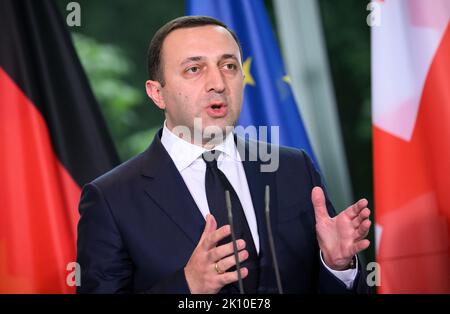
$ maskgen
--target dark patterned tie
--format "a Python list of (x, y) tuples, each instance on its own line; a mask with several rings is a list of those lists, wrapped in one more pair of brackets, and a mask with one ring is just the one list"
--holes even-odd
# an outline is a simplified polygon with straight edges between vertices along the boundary
[[(246, 249), (249, 254), (249, 258), (241, 264), (241, 267), (246, 267), (249, 271), (248, 276), (243, 281), (245, 293), (256, 293), (257, 289), (259, 272), (259, 265), (257, 253), (251, 233), (241, 204), (235, 191), (223, 172), (218, 169), (217, 162), (217, 158), (220, 152), (213, 150), (202, 154), (202, 157), (206, 164), (205, 183), (206, 194), (210, 213), (216, 218), (217, 222), (218, 228), (224, 225), (229, 224), (225, 199), (225, 190), (229, 190), (233, 216), (234, 230), (236, 235), (236, 239), (243, 239), (246, 243)], [(218, 243), (217, 246), (231, 242), (231, 237), (228, 237)], [(234, 268), (229, 270), (236, 270)]]

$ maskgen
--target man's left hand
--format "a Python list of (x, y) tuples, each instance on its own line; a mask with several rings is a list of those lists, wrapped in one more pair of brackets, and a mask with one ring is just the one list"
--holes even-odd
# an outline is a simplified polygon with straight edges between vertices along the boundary
[(359, 252), (366, 249), (370, 245), (370, 241), (366, 239), (371, 223), (369, 219), (370, 211), (367, 207), (368, 203), (367, 199), (362, 199), (347, 208), (338, 215), (332, 218), (328, 214), (325, 197), (323, 191), (320, 187), (314, 187), (312, 191), (311, 197), (315, 212), (316, 224), (316, 230), (319, 246), (323, 254), (323, 258), (328, 267), (334, 270), (342, 270), (347, 269), (354, 256)]

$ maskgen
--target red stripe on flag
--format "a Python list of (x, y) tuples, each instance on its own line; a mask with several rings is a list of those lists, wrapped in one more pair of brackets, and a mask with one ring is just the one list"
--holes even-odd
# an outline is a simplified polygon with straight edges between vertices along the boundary
[(69, 272), (65, 269), (68, 263), (76, 260), (76, 226), (79, 217), (77, 209), (80, 193), (80, 188), (55, 156), (46, 124), (40, 113), (2, 68), (0, 69), (0, 211), (0, 293), (74, 293), (74, 288), (66, 285), (66, 277)]
[(381, 267), (381, 286), (379, 291), (383, 293), (450, 293), (450, 287), (450, 88), (450, 28), (448, 27), (430, 67), (423, 91), (414, 132), (410, 142), (406, 142), (376, 127), (373, 128), (374, 136), (374, 160), (376, 215), (377, 222), (382, 228), (381, 240), (377, 257)]

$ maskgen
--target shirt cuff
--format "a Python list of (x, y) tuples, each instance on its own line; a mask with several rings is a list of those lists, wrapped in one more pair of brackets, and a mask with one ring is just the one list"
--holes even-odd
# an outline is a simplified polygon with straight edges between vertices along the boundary
[(340, 271), (334, 270), (328, 267), (324, 261), (322, 255), (322, 251), (320, 251), (320, 258), (322, 263), (329, 272), (330, 272), (341, 281), (344, 283), (347, 289), (352, 289), (354, 281), (357, 275), (358, 271), (358, 258), (356, 255), (356, 267), (354, 268)]

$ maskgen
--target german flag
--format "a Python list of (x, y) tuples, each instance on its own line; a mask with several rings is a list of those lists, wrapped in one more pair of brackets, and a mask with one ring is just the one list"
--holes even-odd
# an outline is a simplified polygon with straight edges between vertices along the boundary
[(64, 20), (55, 4), (49, 0), (36, 1), (30, 0), (0, 0), (0, 293), (74, 293), (76, 288), (67, 284), (66, 280), (69, 274), (68, 265), (76, 260), (76, 226), (79, 218), (77, 207), (82, 186), (86, 183), (118, 164), (118, 158), (106, 126), (75, 51)]

